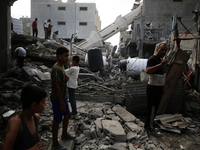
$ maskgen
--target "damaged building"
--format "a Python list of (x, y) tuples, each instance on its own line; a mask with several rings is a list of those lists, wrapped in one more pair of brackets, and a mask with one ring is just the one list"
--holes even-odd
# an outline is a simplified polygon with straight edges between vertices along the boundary
[[(126, 31), (121, 33), (120, 45), (120, 49), (126, 58), (129, 57), (135, 57), (139, 56), (140, 58), (144, 58), (145, 53), (147, 52), (151, 55), (153, 55), (156, 44), (169, 38), (170, 38), (171, 31), (173, 27), (172, 18), (178, 16), (185, 26), (179, 25), (179, 31), (181, 34), (185, 32), (184, 26), (188, 28), (194, 24), (193, 18), (194, 14), (192, 11), (196, 9), (198, 1), (182, 0), (168, 0), (170, 1), (162, 0), (158, 1), (152, 0), (147, 0), (149, 1), (144, 0), (142, 9), (140, 13), (134, 20), (130, 31)], [(195, 26), (188, 34), (189, 37), (191, 33), (193, 34), (197, 34), (197, 28)], [(183, 49), (187, 49), (192, 50), (192, 44), (187, 47), (185, 47), (189, 45), (185, 44), (183, 45)], [(139, 5), (138, 1), (134, 4), (133, 8), (138, 7)]]
[[(101, 28), (101, 23), (97, 8), (95, 3), (78, 3), (67, 1), (69, 2), (65, 2), (53, 0), (42, 0), (44, 1), (36, 0), (31, 0), (31, 18), (20, 18), (23, 22), (27, 23), (23, 25), (26, 29), (25, 33), (31, 33), (30, 35), (32, 35), (32, 28), (29, 24), (32, 24), (32, 20), (33, 22), (37, 17), (38, 19), (38, 37), (43, 38), (44, 38), (44, 29), (43, 25), (45, 20), (50, 19), (51, 19), (51, 24), (53, 25), (52, 32), (53, 33), (55, 33), (57, 38), (61, 38), (70, 41), (72, 34), (77, 34), (76, 37), (77, 42), (87, 38), (89, 35), (91, 31), (99, 31)], [(30, 21), (28, 25), (27, 21)], [(27, 25), (29, 26), (27, 29)]]
[[(123, 17), (119, 17), (107, 27), (101, 30), (94, 19), (92, 23), (96, 32), (88, 33), (82, 36), (80, 22), (85, 21), (81, 19), (70, 23), (63, 18), (55, 17), (58, 15), (64, 17), (69, 5), (77, 12), (82, 13), (91, 9), (94, 13), (89, 15), (95, 18), (96, 12), (96, 8), (95, 4), (75, 3), (73, 0), (68, 3), (63, 3), (59, 0), (58, 1), (48, 0), (41, 1), (37, 0), (32, 0), (33, 10), (31, 20), (39, 17), (34, 9), (39, 7), (58, 12), (51, 18), (55, 28), (58, 32), (58, 36), (57, 40), (31, 37), (27, 35), (15, 34), (10, 35), (10, 7), (14, 1), (10, 0), (10, 3), (0, 2), (1, 11), (3, 15), (3, 21), (1, 25), (5, 30), (0, 32), (5, 36), (2, 40), (0, 51), (0, 130), (0, 145), (2, 144), (5, 132), (7, 122), (13, 114), (20, 112), (21, 108), (20, 98), (21, 90), (25, 86), (33, 84), (43, 87), (49, 95), (51, 91), (51, 81), (50, 74), (52, 65), (56, 62), (56, 49), (61, 46), (69, 47), (70, 51), (70, 57), (77, 54), (80, 58), (80, 71), (78, 79), (78, 87), (76, 90), (77, 108), (80, 115), (70, 119), (69, 126), (69, 132), (78, 136), (75, 140), (63, 141), (60, 139), (62, 126), (60, 126), (59, 135), (59, 142), (64, 145), (70, 150), (141, 150), (145, 149), (149, 150), (156, 149), (164, 150), (171, 149), (190, 149), (198, 150), (200, 139), (200, 112), (199, 91), (189, 79), (190, 75), (189, 70), (185, 70), (185, 66), (193, 66), (193, 70), (196, 75), (194, 79), (198, 88), (198, 81), (199, 72), (195, 68), (199, 68), (198, 64), (199, 56), (199, 39), (197, 27), (199, 23), (199, 18), (195, 21), (191, 20), (194, 14), (198, 17), (199, 13), (192, 13), (192, 9), (195, 12), (197, 2), (186, 0), (176, 0), (164, 1), (144, 0), (143, 4), (136, 1), (133, 7), (133, 11)], [(160, 107), (159, 114), (155, 119), (155, 123), (164, 136), (160, 138), (151, 135), (144, 127), (145, 116), (147, 109), (146, 86), (148, 78), (146, 78), (145, 70), (147, 61), (143, 57), (146, 51), (152, 56), (156, 45), (171, 37), (167, 44), (171, 46), (168, 52), (169, 62), (166, 66), (168, 75), (166, 79), (165, 89), (166, 93), (163, 97)], [(41, 143), (44, 150), (49, 149), (52, 141), (51, 124), (53, 119), (52, 106), (51, 102), (47, 98), (47, 106), (42, 114), (38, 130), (41, 138)], [(120, 42), (121, 54), (116, 54), (112, 57), (114, 66), (112, 70), (108, 72), (108, 66), (103, 60), (102, 48), (105, 40), (117, 33), (121, 32)], [(25, 62), (25, 66), (21, 69), (15, 66), (11, 57), (11, 53), (19, 43), (23, 45), (27, 51), (27, 57)], [(79, 43), (73, 43), (68, 42), (72, 34), (79, 30), (78, 38), (86, 40)], [(41, 37), (44, 35), (42, 25), (44, 20), (50, 17), (45, 15), (39, 22)], [(93, 51), (93, 60), (87, 64), (85, 63), (86, 55)], [(68, 23), (73, 25), (73, 32), (68, 32), (65, 28)], [(91, 63), (96, 67), (101, 61), (100, 70), (90, 68)], [(132, 31), (124, 31), (130, 23), (132, 26)], [(179, 31), (179, 35), (175, 36), (173, 33)], [(175, 42), (181, 40), (180, 46)], [(92, 35), (98, 40), (94, 42)], [(23, 19), (29, 21), (28, 17)], [(189, 28), (194, 24), (194, 28)], [(80, 18), (84, 17), (81, 13)], [(191, 63), (188, 65), (188, 59)], [(89, 22), (85, 23), (89, 26)]]

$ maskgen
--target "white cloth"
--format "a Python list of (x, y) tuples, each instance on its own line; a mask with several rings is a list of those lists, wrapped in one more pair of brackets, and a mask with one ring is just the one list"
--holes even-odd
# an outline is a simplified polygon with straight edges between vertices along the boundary
[(70, 68), (65, 70), (66, 74), (69, 78), (69, 81), (67, 82), (67, 86), (70, 88), (76, 89), (78, 84), (77, 82), (79, 71), (80, 70), (79, 66), (74, 66), (70, 67)]
[(14, 52), (19, 54), (16, 56), (25, 57), (26, 57), (26, 50), (22, 47), (18, 47), (14, 50), (16, 51)]
[(48, 28), (49, 25), (49, 21), (48, 23), (46, 19), (44, 22), (44, 27), (47, 28)]
[(148, 83), (149, 85), (160, 86), (164, 86), (166, 77), (166, 74), (161, 75), (157, 74), (149, 74), (149, 79)]

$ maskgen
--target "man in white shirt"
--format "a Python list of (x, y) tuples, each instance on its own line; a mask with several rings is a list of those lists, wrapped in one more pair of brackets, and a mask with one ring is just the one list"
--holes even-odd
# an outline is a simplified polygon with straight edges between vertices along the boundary
[(22, 68), (24, 65), (24, 60), (26, 57), (26, 50), (22, 47), (17, 47), (14, 52), (14, 59), (17, 59), (18, 64), (19, 68)]
[(69, 78), (69, 80), (67, 84), (68, 87), (69, 99), (71, 105), (72, 111), (71, 116), (73, 116), (77, 115), (78, 112), (77, 111), (75, 96), (75, 89), (76, 89), (78, 84), (77, 81), (80, 68), (79, 67), (79, 63), (78, 65), (80, 58), (77, 56), (73, 56), (72, 61), (72, 65), (74, 66), (71, 66), (71, 64), (69, 62), (67, 63), (69, 67), (70, 68), (65, 70), (66, 74)]
[(48, 29), (50, 21), (50, 19), (46, 20), (45, 20), (43, 25), (45, 34), (45, 39), (49, 38), (48, 37)]

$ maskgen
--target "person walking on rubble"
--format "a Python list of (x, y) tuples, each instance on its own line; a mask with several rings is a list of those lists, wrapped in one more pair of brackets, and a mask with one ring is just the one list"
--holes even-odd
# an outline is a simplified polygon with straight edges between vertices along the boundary
[(65, 70), (65, 71), (67, 75), (69, 78), (68, 84), (67, 82), (68, 88), (69, 100), (71, 105), (72, 111), (71, 115), (72, 117), (76, 116), (78, 112), (77, 111), (76, 103), (75, 94), (75, 90), (77, 87), (77, 81), (80, 68), (79, 69), (79, 64), (78, 64), (80, 59), (79, 56), (73, 56), (72, 61), (72, 65), (74, 66), (71, 66), (71, 64), (69, 62), (67, 63), (69, 67), (70, 68)]
[(24, 60), (26, 57), (26, 50), (22, 47), (17, 47), (14, 52), (14, 60), (18, 60), (17, 61), (19, 68), (22, 68), (24, 65)]
[(33, 38), (35, 34), (36, 38), (38, 36), (38, 32), (37, 23), (38, 19), (36, 17), (34, 22), (33, 20), (32, 26)]
[[(63, 146), (59, 144), (58, 139), (58, 131), (59, 125), (63, 120), (63, 128), (61, 137), (63, 140), (74, 139), (77, 137), (75, 136), (73, 136), (67, 133), (68, 123), (69, 123), (70, 113), (67, 98), (67, 82), (69, 79), (65, 72), (64, 65), (65, 64), (68, 62), (69, 51), (67, 48), (63, 47), (59, 47), (56, 52), (57, 60), (57, 61), (52, 68), (51, 75), (51, 85), (52, 89), (50, 97), (52, 103), (53, 115), (52, 133), (53, 137), (53, 141), (51, 147), (52, 150), (63, 149), (61, 150), (65, 150), (67, 149)], [(64, 115), (64, 119), (63, 117)]]
[(44, 89), (41, 88), (37, 86), (36, 86), (31, 85), (24, 88), (23, 89), (21, 93), (22, 110), (20, 113), (16, 114), (12, 117), (10, 119), (6, 128), (6, 134), (5, 138), (3, 142), (2, 149), (0, 150), (42, 150), (42, 148), (40, 142), (40, 138), (38, 132), (38, 126), (40, 118), (39, 114), (37, 113), (42, 113), (46, 105), (45, 99), (46, 101), (47, 94)]
[(155, 135), (156, 136), (162, 136), (160, 132), (156, 131), (156, 130), (153, 124), (154, 123), (154, 119), (160, 102), (163, 94), (163, 87), (165, 82), (164, 65), (167, 61), (165, 57), (162, 61), (161, 58), (163, 58), (165, 56), (167, 49), (167, 45), (163, 43), (161, 43), (157, 48), (156, 53), (148, 59), (147, 63), (146, 72), (149, 76), (149, 80), (147, 86), (147, 97), (148, 101), (147, 108), (148, 106), (147, 115), (145, 126), (145, 128), (146, 128), (150, 129), (151, 133)]

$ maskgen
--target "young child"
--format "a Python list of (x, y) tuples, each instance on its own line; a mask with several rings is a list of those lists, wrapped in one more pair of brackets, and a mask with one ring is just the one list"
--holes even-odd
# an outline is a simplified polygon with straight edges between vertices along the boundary
[(43, 89), (37, 86), (28, 86), (23, 89), (21, 94), (22, 110), (19, 114), (17, 114), (10, 119), (7, 126), (6, 131), (6, 135), (2, 146), (2, 150), (13, 150), (11, 149), (18, 150), (39, 150), (43, 149), (41, 147), (40, 140), (38, 132), (38, 125), (40, 117), (38, 113), (42, 113), (46, 105), (45, 100), (46, 100), (47, 94)]
[(67, 84), (68, 87), (69, 99), (72, 109), (71, 117), (72, 116), (78, 115), (77, 114), (77, 110), (75, 96), (75, 90), (77, 87), (77, 81), (80, 68), (79, 69), (79, 64), (78, 64), (80, 59), (79, 56), (73, 56), (72, 61), (72, 65), (74, 66), (71, 66), (71, 64), (69, 62), (67, 63), (69, 67), (70, 68), (65, 70), (65, 71), (67, 75), (69, 78), (69, 80)]
[[(52, 129), (53, 141), (52, 146), (52, 150), (55, 149), (55, 150), (60, 149), (66, 149), (66, 148), (58, 143), (58, 131), (59, 125), (63, 120), (63, 128), (61, 138), (64, 139), (73, 139), (77, 137), (75, 136), (73, 136), (67, 133), (68, 124), (70, 116), (70, 113), (67, 98), (67, 82), (69, 79), (66, 75), (64, 67), (64, 64), (67, 64), (68, 60), (69, 51), (67, 48), (63, 47), (59, 47), (56, 52), (57, 57), (57, 61), (52, 68), (51, 75), (51, 83), (52, 89), (50, 97), (51, 98), (53, 113), (54, 121), (53, 119)], [(64, 116), (64, 119), (61, 118)]]

